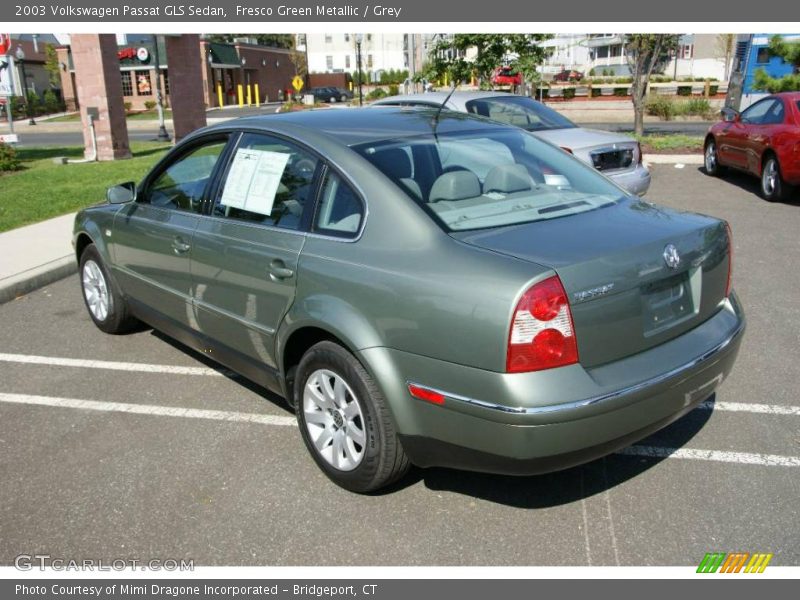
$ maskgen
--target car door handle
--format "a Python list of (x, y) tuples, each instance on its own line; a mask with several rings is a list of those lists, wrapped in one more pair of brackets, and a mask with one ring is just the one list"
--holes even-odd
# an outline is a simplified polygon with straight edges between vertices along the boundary
[(277, 281), (281, 279), (287, 279), (295, 274), (293, 270), (286, 266), (286, 263), (279, 258), (277, 258), (270, 263), (269, 264), (269, 276), (273, 281)]
[(275, 259), (270, 263), (269, 272), (270, 278), (274, 280), (281, 280), (289, 278), (294, 275), (294, 271), (286, 266), (284, 262), (279, 259)]
[(174, 238), (172, 243), (172, 247), (177, 254), (182, 254), (187, 252), (191, 249), (191, 245), (187, 243), (179, 236)]

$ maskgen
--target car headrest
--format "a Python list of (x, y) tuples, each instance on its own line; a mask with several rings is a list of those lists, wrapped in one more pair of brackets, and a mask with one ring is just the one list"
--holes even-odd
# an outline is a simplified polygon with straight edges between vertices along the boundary
[(390, 177), (396, 179), (410, 178), (412, 175), (412, 166), (410, 157), (405, 151), (397, 148), (389, 148), (391, 149), (381, 150), (370, 157), (373, 164)]
[(523, 165), (517, 164), (498, 165), (489, 171), (484, 182), (484, 193), (498, 192), (503, 193), (511, 193), (525, 191), (532, 189), (532, 179), (526, 168)]
[(470, 171), (462, 170), (445, 173), (436, 179), (431, 189), (429, 196), (429, 202), (448, 201), (454, 201), (481, 196), (481, 189), (480, 182), (477, 176)]

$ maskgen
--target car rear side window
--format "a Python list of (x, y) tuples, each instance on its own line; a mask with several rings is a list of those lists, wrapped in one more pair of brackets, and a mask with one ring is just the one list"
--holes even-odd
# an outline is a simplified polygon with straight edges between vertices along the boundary
[(350, 186), (338, 175), (330, 169), (325, 177), (323, 184), (313, 230), (317, 232), (338, 237), (356, 237), (364, 217), (364, 207), (362, 201)]
[(315, 172), (318, 164), (318, 159), (308, 152), (289, 142), (279, 138), (261, 134), (246, 133), (242, 136), (227, 171), (224, 183), (217, 195), (213, 210), (214, 216), (266, 224), (287, 229), (299, 229), (304, 211), (310, 200)]
[(148, 187), (145, 198), (148, 203), (158, 207), (191, 212), (200, 212), (204, 195), (209, 179), (220, 156), (228, 140), (215, 139), (214, 141), (204, 144), (184, 154), (166, 167)]

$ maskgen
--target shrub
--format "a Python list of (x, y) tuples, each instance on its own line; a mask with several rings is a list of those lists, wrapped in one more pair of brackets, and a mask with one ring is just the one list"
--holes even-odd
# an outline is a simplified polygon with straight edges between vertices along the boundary
[(21, 164), (15, 150), (11, 145), (1, 142), (0, 143), (0, 172), (8, 172), (17, 170), (21, 168)]
[(388, 95), (385, 89), (381, 87), (377, 87), (369, 92), (366, 97), (369, 100), (377, 100), (385, 97)]
[(44, 108), (47, 113), (53, 113), (62, 111), (64, 107), (63, 103), (54, 91), (50, 89), (45, 91), (43, 99), (44, 104)]
[(399, 94), (399, 85), (394, 83), (389, 85), (389, 88), (388, 95), (393, 96), (395, 96)]
[(623, 84), (627, 83), (631, 83), (633, 82), (633, 78), (629, 76), (627, 77), (618, 77), (614, 79), (614, 83)]
[(711, 95), (715, 95), (717, 94), (719, 90), (719, 86), (717, 85), (711, 85), (709, 88), (709, 94)]
[(704, 116), (713, 114), (709, 101), (704, 98), (693, 98), (683, 103), (683, 114)]
[(604, 68), (602, 71), (602, 75), (605, 76), (611, 76), (614, 74), (612, 70)]
[(614, 96), (623, 97), (629, 96), (628, 95), (628, 89), (626, 88), (622, 88), (616, 87), (618, 88), (614, 88), (614, 93), (613, 91)]
[(149, 111), (153, 110), (156, 106), (156, 101), (152, 100), (148, 100), (144, 102), (145, 110)]
[(655, 96), (646, 103), (646, 110), (647, 114), (659, 117), (664, 120), (671, 120), (677, 113), (675, 103), (670, 97), (660, 96)]
[(35, 115), (41, 114), (42, 109), (42, 105), (41, 100), (37, 94), (33, 91), (29, 91), (27, 95), (27, 102), (29, 114), (36, 116)]
[(691, 96), (692, 92), (692, 86), (678, 86), (677, 89), (677, 94), (680, 96)]
[(132, 102), (128, 101), (127, 101), (123, 103), (124, 108), (126, 113), (131, 111), (133, 106)]
[(567, 87), (569, 88), (564, 88), (563, 92), (563, 96), (565, 100), (571, 99), (575, 97), (575, 91), (576, 91), (574, 87)]
[(601, 88), (592, 88), (591, 91), (591, 96), (594, 97), (599, 97), (601, 94)]
[(590, 77), (595, 75), (595, 68), (591, 68), (588, 74)]

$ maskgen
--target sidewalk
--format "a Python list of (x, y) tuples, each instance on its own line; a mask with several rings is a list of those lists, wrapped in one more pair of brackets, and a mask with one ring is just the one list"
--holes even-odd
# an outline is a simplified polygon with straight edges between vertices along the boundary
[(75, 214), (74, 213), (0, 233), (0, 304), (9, 301), (67, 276), (77, 271), (77, 266), (71, 243), (72, 226)]

